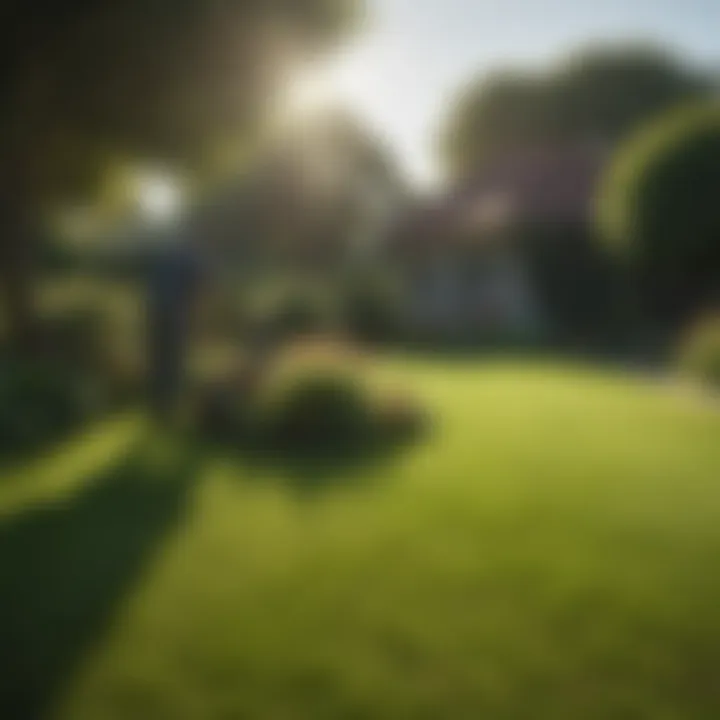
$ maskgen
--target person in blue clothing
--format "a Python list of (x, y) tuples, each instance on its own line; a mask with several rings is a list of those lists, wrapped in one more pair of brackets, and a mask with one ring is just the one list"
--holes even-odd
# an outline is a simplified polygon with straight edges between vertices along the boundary
[(205, 268), (204, 257), (197, 243), (182, 236), (178, 241), (166, 243), (157, 253), (153, 261), (148, 286), (147, 300), (148, 390), (151, 410), (157, 419), (170, 422), (177, 411), (185, 373), (185, 367), (194, 307)]

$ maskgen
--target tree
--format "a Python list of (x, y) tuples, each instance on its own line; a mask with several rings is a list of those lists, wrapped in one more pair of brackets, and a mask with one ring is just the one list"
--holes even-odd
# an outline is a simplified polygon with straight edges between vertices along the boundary
[(514, 148), (525, 146), (535, 141), (538, 136), (546, 133), (547, 122), (544, 116), (543, 99), (546, 93), (545, 83), (541, 78), (527, 77), (522, 73), (501, 71), (466, 89), (461, 93), (451, 112), (441, 136), (443, 161), (449, 176), (454, 179), (471, 173), (485, 162), (498, 154)]
[(671, 112), (621, 146), (602, 183), (598, 208), (598, 223), (605, 241), (627, 258), (635, 272), (642, 299), (652, 318), (663, 323), (681, 321), (704, 305), (720, 301), (720, 204), (717, 197), (720, 184), (720, 102), (714, 101)]
[(381, 236), (388, 217), (401, 202), (405, 189), (404, 179), (390, 149), (357, 118), (346, 111), (338, 109), (320, 114), (310, 125), (300, 125), (276, 140), (265, 153), (256, 155), (254, 171), (246, 172), (238, 186), (231, 182), (224, 193), (223, 212), (232, 214), (237, 220), (218, 222), (218, 198), (213, 194), (206, 223), (236, 228), (243, 227), (246, 240), (241, 244), (246, 252), (254, 243), (256, 257), (269, 260), (269, 253), (275, 253), (274, 260), (308, 265), (324, 271), (336, 269), (352, 256), (372, 255), (374, 242)]
[(282, 76), (303, 56), (325, 46), (349, 25), (358, 4), (352, 0), (131, 0), (37, 0), (4, 0), (0, 15), (0, 285), (12, 335), (17, 341), (28, 335), (31, 322), (31, 283), (37, 221), (47, 209), (69, 197), (87, 197), (112, 158), (145, 158), (192, 163), (206, 151), (209, 142), (240, 133), (250, 134), (260, 125)]
[(448, 173), (454, 179), (474, 171), (493, 156), (511, 149), (570, 141), (615, 143), (652, 117), (691, 98), (707, 94), (712, 84), (709, 77), (684, 65), (680, 60), (654, 47), (633, 45), (591, 48), (569, 58), (562, 64), (540, 73), (502, 71), (463, 87), (443, 129), (441, 150)]

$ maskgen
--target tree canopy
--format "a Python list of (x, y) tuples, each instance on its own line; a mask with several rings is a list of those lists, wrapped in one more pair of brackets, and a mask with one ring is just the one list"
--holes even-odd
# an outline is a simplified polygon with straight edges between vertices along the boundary
[(590, 48), (541, 73), (518, 70), (497, 72), (485, 78), (476, 79), (461, 89), (441, 132), (441, 153), (448, 175), (457, 178), (473, 171), (498, 153), (533, 145), (573, 141), (615, 143), (657, 114), (683, 102), (707, 93), (712, 85), (710, 77), (685, 65), (672, 55), (652, 46), (628, 45)]
[(4, 291), (11, 327), (22, 323), (32, 242), (30, 227), (44, 206), (68, 197), (82, 196), (97, 185), (101, 171), (114, 157), (193, 162), (207, 150), (208, 143), (230, 136), (249, 135), (260, 125), (275, 89), (298, 60), (325, 47), (343, 33), (359, 15), (359, 0), (100, 0), (5, 0), (0, 10), (0, 291)]
[(0, 124), (4, 133), (0, 145), (6, 152), (9, 139), (25, 161), (33, 148), (40, 176), (55, 175), (65, 190), (78, 146), (91, 156), (101, 151), (144, 157), (186, 159), (201, 150), (209, 137), (243, 131), (259, 118), (278, 81), (302, 55), (326, 44), (348, 23), (354, 3), (349, 0), (280, 0), (274, 3), (255, 0), (125, 0), (121, 3), (104, 0), (46, 0), (29, 4), (23, 0), (5, 2), (0, 23), (0, 50), (2, 60)]
[(720, 204), (717, 197), (720, 184), (720, 102), (713, 101), (671, 112), (631, 138), (621, 146), (603, 181), (598, 204), (598, 218), (601, 234), (610, 245), (627, 257), (638, 272), (648, 304), (662, 318), (673, 320), (697, 309), (701, 305), (720, 300)]

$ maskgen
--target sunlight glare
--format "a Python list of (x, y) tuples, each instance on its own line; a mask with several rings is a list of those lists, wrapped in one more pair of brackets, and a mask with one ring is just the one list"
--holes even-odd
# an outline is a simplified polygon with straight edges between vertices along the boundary
[(182, 203), (182, 191), (177, 182), (169, 174), (154, 172), (144, 172), (137, 177), (136, 194), (138, 206), (143, 215), (152, 221), (163, 222), (170, 220), (178, 214)]
[(357, 56), (351, 53), (338, 56), (322, 64), (312, 66), (299, 76), (295, 77), (287, 89), (284, 100), (284, 112), (287, 120), (294, 121), (311, 120), (337, 108), (361, 109), (363, 90), (369, 80), (367, 69)]

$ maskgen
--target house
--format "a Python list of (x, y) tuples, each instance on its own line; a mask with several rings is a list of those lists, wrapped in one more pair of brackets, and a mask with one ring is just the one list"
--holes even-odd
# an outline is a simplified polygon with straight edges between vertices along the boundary
[(586, 237), (597, 183), (607, 155), (602, 147), (581, 145), (525, 149), (496, 160), (445, 194), (428, 199), (406, 213), (394, 227), (388, 241), (387, 252), (405, 280), (408, 319), (419, 331), (454, 336), (535, 336), (554, 322), (532, 259), (540, 243), (560, 243), (559, 237)]

